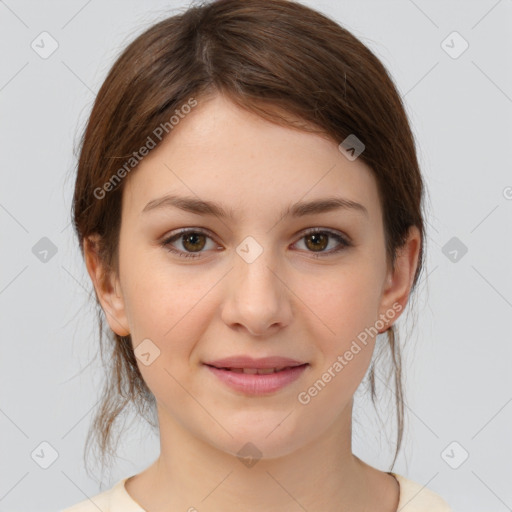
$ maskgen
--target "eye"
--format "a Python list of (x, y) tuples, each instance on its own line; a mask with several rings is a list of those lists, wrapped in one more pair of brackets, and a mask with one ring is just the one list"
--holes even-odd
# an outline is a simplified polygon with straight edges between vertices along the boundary
[[(312, 228), (301, 237), (300, 241), (306, 240), (305, 244), (307, 248), (313, 248), (313, 257), (317, 258), (322, 257), (326, 257), (337, 253), (350, 246), (351, 244), (347, 239), (337, 232), (320, 228)], [(328, 240), (329, 238), (334, 239), (338, 244), (337, 248), (327, 251), (323, 250), (329, 245)]]
[[(205, 246), (204, 238), (212, 239), (206, 232), (200, 229), (184, 229), (168, 238), (162, 242), (162, 246), (166, 248), (170, 252), (176, 254), (181, 257), (196, 258), (201, 257), (197, 254), (194, 254), (194, 252), (200, 252)], [(172, 246), (175, 241), (178, 241), (182, 244), (186, 251), (179, 250)], [(185, 252), (191, 250), (192, 252)]]
[[(213, 240), (206, 231), (198, 228), (190, 229), (182, 229), (177, 233), (163, 240), (161, 245), (170, 252), (176, 254), (181, 257), (194, 258), (198, 258), (206, 245), (205, 239)], [(312, 252), (314, 257), (326, 257), (338, 252), (352, 245), (347, 239), (337, 232), (320, 228), (313, 228), (306, 232), (299, 240), (306, 239), (306, 247), (314, 250), (306, 252)], [(325, 248), (330, 244), (328, 242), (329, 238), (334, 239), (338, 244), (337, 248), (325, 252)], [(185, 250), (178, 249), (172, 245), (178, 240)]]

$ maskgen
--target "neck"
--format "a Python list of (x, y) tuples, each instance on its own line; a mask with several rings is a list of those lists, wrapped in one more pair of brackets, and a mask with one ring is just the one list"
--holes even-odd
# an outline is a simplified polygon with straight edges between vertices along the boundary
[[(307, 445), (292, 446), (291, 441), (279, 440), (275, 431), (268, 439), (275, 435), (281, 454), (283, 450), (283, 443), (287, 444), (286, 453), (274, 458), (258, 451), (258, 446), (244, 442), (234, 443), (237, 447), (230, 452), (203, 440), (159, 410), (161, 441), (161, 453), (156, 461), (146, 472), (145, 484), (141, 484), (139, 489), (146, 488), (146, 493), (131, 494), (148, 512), (158, 512), (166, 510), (205, 510), (229, 512), (238, 512), (242, 503), (244, 510), (272, 512), (295, 512), (301, 508), (305, 510), (321, 510), (325, 512), (364, 511), (370, 500), (371, 468), (354, 456), (351, 450), (351, 422), (352, 402), (345, 412), (324, 432)], [(267, 441), (265, 446), (269, 454), (273, 452)], [(244, 446), (241, 457), (237, 453)]]

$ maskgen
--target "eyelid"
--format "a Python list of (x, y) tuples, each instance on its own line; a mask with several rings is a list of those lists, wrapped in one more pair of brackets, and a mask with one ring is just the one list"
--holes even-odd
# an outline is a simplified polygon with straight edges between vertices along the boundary
[(177, 239), (181, 236), (191, 232), (196, 233), (202, 234), (210, 238), (217, 243), (218, 243), (214, 235), (208, 230), (204, 228), (195, 227), (191, 226), (193, 227), (181, 228), (173, 231), (168, 234), (164, 235), (161, 242), (163, 244), (168, 243), (172, 240)]
[[(298, 233), (298, 238), (294, 245), (301, 241), (306, 236), (317, 233), (325, 233), (338, 240), (341, 247), (327, 251), (306, 251), (316, 258), (327, 257), (336, 254), (353, 245), (351, 238), (343, 232), (330, 228), (324, 228), (316, 226), (315, 227), (305, 228)], [(186, 228), (181, 228), (164, 236), (160, 244), (170, 252), (184, 257), (188, 257), (194, 259), (201, 259), (201, 254), (206, 251), (200, 251), (196, 253), (183, 251), (175, 249), (171, 244), (182, 236), (188, 233), (198, 233), (206, 236), (219, 245), (212, 233), (208, 230), (204, 228), (194, 227), (188, 227)]]
[[(352, 243), (351, 238), (345, 233), (341, 231), (337, 230), (333, 228), (326, 228), (315, 226), (309, 228), (305, 228), (297, 233), (295, 236), (299, 235), (302, 237), (308, 234), (319, 232), (325, 233), (326, 232), (336, 236), (340, 236), (342, 238), (348, 243)], [(189, 232), (196, 232), (204, 234), (208, 236), (218, 243), (215, 237), (212, 232), (205, 228), (190, 226), (192, 227), (181, 228), (177, 230), (171, 232), (167, 234), (162, 237), (162, 241), (167, 241), (170, 239)]]
[(306, 228), (299, 233), (301, 237), (305, 236), (309, 234), (320, 233), (327, 233), (332, 235), (338, 237), (342, 238), (344, 242), (348, 245), (353, 243), (352, 239), (344, 232), (333, 228), (316, 227)]

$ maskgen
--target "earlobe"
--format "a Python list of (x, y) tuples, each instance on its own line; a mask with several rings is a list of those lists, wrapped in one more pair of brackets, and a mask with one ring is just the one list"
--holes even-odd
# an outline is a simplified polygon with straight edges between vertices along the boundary
[(93, 283), (97, 297), (104, 312), (110, 327), (114, 332), (120, 336), (126, 336), (130, 334), (125, 309), (125, 305), (118, 277), (111, 269), (107, 269), (104, 263), (101, 259), (98, 251), (100, 236), (95, 234), (86, 238), (83, 243), (85, 263), (90, 277)]
[(390, 318), (383, 332), (391, 327), (404, 310), (407, 304), (411, 290), (418, 263), (421, 244), (421, 237), (419, 229), (415, 226), (411, 226), (406, 244), (401, 248), (397, 252), (394, 271), (388, 273), (385, 286), (383, 289), (381, 302), (380, 317)]

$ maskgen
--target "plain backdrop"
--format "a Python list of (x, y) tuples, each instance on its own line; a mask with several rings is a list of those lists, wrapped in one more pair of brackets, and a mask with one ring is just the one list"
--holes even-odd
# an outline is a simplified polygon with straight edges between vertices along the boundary
[[(390, 71), (403, 98), (418, 145), (418, 154), (428, 189), (427, 260), (416, 301), (416, 316), (409, 335), (402, 322), (405, 343), (406, 423), (404, 446), (394, 470), (442, 495), (455, 511), (512, 510), (512, 326), (512, 183), (511, 160), (512, 120), (512, 0), (304, 1), (335, 19), (370, 47)], [(188, 5), (178, 1), (90, 0), (46, 1), (0, 0), (0, 133), (1, 165), (0, 211), (2, 244), (0, 274), (1, 343), (0, 374), (0, 511), (56, 511), (111, 487), (117, 480), (143, 470), (158, 456), (158, 440), (145, 424), (135, 421), (121, 441), (119, 460), (109, 481), (97, 482), (86, 476), (82, 458), (85, 435), (99, 396), (102, 373), (97, 359), (92, 363), (98, 344), (94, 312), (89, 296), (91, 285), (70, 224), (76, 146), (96, 93), (118, 53), (136, 36), (155, 22)], [(382, 428), (365, 394), (357, 392), (353, 444), (354, 452), (370, 464), (387, 471), (392, 460), (393, 430)], [(393, 411), (386, 404), (381, 411), (384, 425), (392, 425)]]

